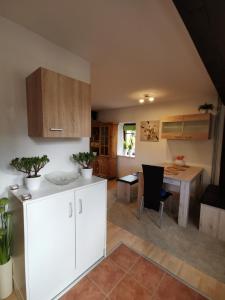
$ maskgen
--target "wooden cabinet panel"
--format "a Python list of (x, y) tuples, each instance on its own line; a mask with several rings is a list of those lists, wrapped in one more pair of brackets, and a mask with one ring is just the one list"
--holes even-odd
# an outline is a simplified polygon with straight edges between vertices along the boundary
[(117, 160), (116, 156), (115, 158), (103, 156), (99, 156), (96, 160), (93, 165), (93, 171), (94, 175), (105, 178), (109, 178), (108, 179), (117, 177)]
[(43, 69), (41, 71), (42, 93), (42, 104), (43, 112), (42, 110), (43, 118), (43, 137), (60, 137), (66, 134), (66, 130), (65, 125), (63, 121), (63, 116), (65, 112), (63, 99), (64, 97), (63, 90), (64, 92), (64, 84), (65, 86), (65, 91), (68, 86), (58, 74), (54, 72)]
[(219, 222), (219, 209), (214, 207), (203, 204), (201, 204), (200, 221), (200, 225), (199, 227), (200, 231), (201, 231), (212, 236), (217, 237), (218, 228)]
[(218, 238), (224, 241), (225, 241), (225, 210), (221, 209), (220, 212), (219, 224), (218, 231)]
[(209, 114), (194, 114), (192, 115), (174, 116), (164, 117), (162, 120), (162, 127), (161, 138), (177, 140), (205, 140), (209, 139), (210, 135), (210, 131), (211, 115)]
[(90, 137), (91, 135), (91, 90), (90, 85), (84, 82), (79, 81), (79, 85), (78, 83), (79, 89), (79, 101), (78, 105), (79, 109), (79, 115), (80, 116), (76, 115), (76, 119), (74, 121), (76, 122), (77, 119), (79, 119), (81, 136), (86, 137)]
[(201, 204), (200, 222), (199, 229), (201, 231), (214, 237), (216, 237), (221, 240), (225, 241), (225, 210), (223, 209), (203, 204)]
[(56, 138), (64, 137), (68, 138), (90, 136), (91, 124), (90, 85), (86, 83), (82, 82), (43, 68), (39, 68), (27, 78), (27, 96), (28, 118), (28, 130), (29, 136), (47, 137)]
[(113, 178), (117, 177), (117, 140), (118, 124), (110, 123), (95, 122), (92, 126), (92, 133), (91, 137), (90, 144), (91, 151), (97, 153), (97, 158), (93, 165), (94, 175), (99, 176), (105, 178)]

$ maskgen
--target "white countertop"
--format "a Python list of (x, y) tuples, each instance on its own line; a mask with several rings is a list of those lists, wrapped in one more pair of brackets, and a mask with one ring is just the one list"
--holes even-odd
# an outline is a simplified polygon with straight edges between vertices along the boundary
[[(100, 182), (106, 181), (108, 180), (98, 177), (94, 176), (93, 175), (91, 179), (86, 179), (81, 176), (73, 182), (69, 184), (65, 185), (56, 185), (48, 181), (43, 177), (40, 187), (37, 191), (30, 191), (24, 186), (19, 186), (21, 187), (17, 190), (9, 190), (9, 193), (13, 194), (15, 196), (23, 203), (25, 203), (41, 199), (41, 198), (55, 194), (70, 190), (74, 190), (81, 189), (86, 186), (91, 185), (93, 185)], [(22, 199), (22, 195), (29, 193), (32, 195), (32, 199), (26, 200), (25, 201)]]

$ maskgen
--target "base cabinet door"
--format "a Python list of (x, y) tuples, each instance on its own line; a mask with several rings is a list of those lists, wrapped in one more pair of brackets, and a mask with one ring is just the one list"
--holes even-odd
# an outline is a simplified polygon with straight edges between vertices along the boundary
[(96, 184), (77, 191), (75, 191), (76, 218), (76, 264), (77, 276), (81, 275), (84, 272), (94, 264), (105, 255), (106, 229), (106, 182), (102, 182), (97, 184)]
[(27, 205), (26, 220), (26, 245), (25, 249), (27, 259), (26, 268), (27, 278), (26, 282), (27, 288), (27, 300), (46, 300), (51, 299), (64, 289), (69, 284), (74, 280), (75, 268), (75, 222), (74, 209), (75, 211), (74, 191), (67, 191), (62, 193), (47, 197), (42, 200)]

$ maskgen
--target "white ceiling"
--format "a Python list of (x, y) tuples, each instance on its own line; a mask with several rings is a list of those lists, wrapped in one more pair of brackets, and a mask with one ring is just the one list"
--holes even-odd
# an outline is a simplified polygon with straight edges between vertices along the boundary
[(0, 0), (0, 14), (5, 17), (28, 28), (55, 43), (92, 62), (92, 103), (94, 110), (133, 106), (138, 104), (138, 100), (143, 94), (148, 93), (156, 97), (156, 102), (169, 101), (194, 101), (215, 99), (216, 91), (190, 38), (171, 0), (29, 0)]

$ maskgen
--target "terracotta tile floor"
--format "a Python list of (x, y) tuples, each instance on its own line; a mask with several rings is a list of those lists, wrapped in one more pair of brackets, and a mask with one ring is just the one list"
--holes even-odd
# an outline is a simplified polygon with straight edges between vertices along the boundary
[(104, 260), (61, 298), (61, 300), (84, 300), (88, 299), (97, 300), (105, 299), (118, 300), (146, 300), (150, 299), (155, 300), (202, 300), (207, 298), (202, 296), (192, 289), (166, 272), (154, 263), (138, 254), (123, 244), (122, 244), (117, 248)]
[[(152, 243), (144, 240), (133, 234), (110, 222), (108, 222), (107, 239), (107, 253), (110, 254), (122, 242), (135, 251), (157, 263), (174, 275), (212, 300), (225, 300), (225, 284), (198, 270), (180, 259), (161, 249)], [(123, 261), (123, 267), (117, 264), (115, 260), (117, 255), (114, 253), (114, 260), (109, 257), (104, 264), (97, 267), (91, 272), (86, 280), (77, 284), (73, 289), (75, 294), (66, 295), (66, 300), (81, 299), (83, 300), (88, 299), (92, 300), (99, 299), (109, 299), (106, 296), (111, 288), (112, 289), (111, 296), (115, 299), (121, 299), (114, 293), (118, 293), (119, 289), (123, 290), (123, 286), (127, 286), (128, 282), (135, 283), (131, 288), (131, 293), (133, 293), (133, 298), (129, 296), (130, 300), (135, 299), (145, 299), (142, 293), (144, 288), (145, 292), (147, 287), (148, 299), (152, 299), (151, 293), (153, 293), (154, 284), (152, 284), (150, 278), (141, 270), (145, 269), (148, 270), (155, 267), (147, 265), (142, 266), (143, 261), (139, 258), (136, 262), (136, 272), (131, 268), (129, 271), (129, 275), (133, 280), (126, 278), (128, 277), (127, 270), (124, 269), (125, 264)], [(166, 284), (170, 281), (164, 278), (164, 281), (155, 295), (155, 300), (162, 299), (163, 293), (167, 292)], [(136, 285), (140, 280), (142, 286), (139, 291), (139, 298), (135, 297)], [(152, 275), (152, 281), (157, 282), (160, 277), (160, 271)], [(14, 293), (5, 300), (17, 300), (15, 293)], [(168, 294), (166, 299), (170, 300), (171, 296), (168, 289)], [(113, 290), (112, 286), (117, 285), (117, 290)], [(109, 268), (112, 263), (114, 264), (114, 268)], [(92, 276), (94, 276), (97, 283), (94, 282)], [(120, 276), (123, 272), (123, 281)], [(88, 290), (88, 294), (84, 292)], [(195, 299), (202, 299), (201, 298), (192, 298)], [(96, 273), (99, 273), (97, 278)], [(124, 250), (120, 251), (124, 253)]]

